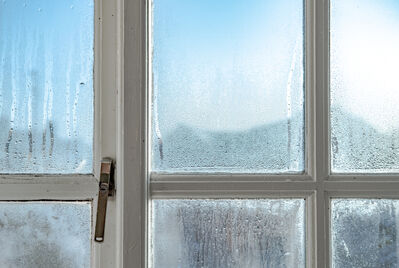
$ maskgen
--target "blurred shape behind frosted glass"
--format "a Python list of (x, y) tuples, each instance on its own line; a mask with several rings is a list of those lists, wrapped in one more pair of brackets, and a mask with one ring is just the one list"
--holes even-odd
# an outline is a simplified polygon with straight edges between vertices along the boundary
[(305, 203), (304, 199), (292, 200), (284, 200), (279, 200), (153, 200), (152, 237), (152, 267), (156, 268), (165, 267), (218, 268), (238, 268), (249, 267), (253, 268), (274, 267), (305, 267)]
[(93, 63), (94, 5), (92, 0), (2, 0), (0, 6), (0, 173), (92, 173), (93, 113)]
[(303, 34), (303, 1), (299, 0), (217, 0), (154, 0), (152, 10), (153, 57), (152, 64), (153, 85), (152, 130), (152, 169), (156, 172), (183, 172), (298, 173), (304, 171), (304, 123)]
[(341, 268), (352, 267), (398, 267), (399, 240), (397, 238), (399, 234), (399, 200), (366, 200), (358, 199), (348, 200), (336, 199), (332, 201), (331, 219), (332, 217), (332, 259), (333, 267)]
[(399, 1), (393, 0), (331, 0), (331, 126), (332, 130), (331, 137), (332, 172), (339, 173), (354, 173), (358, 172), (369, 173), (399, 173), (399, 93), (398, 74), (399, 52)]
[(89, 268), (91, 256), (91, 204), (87, 202), (74, 203), (60, 202), (25, 202), (21, 203), (15, 202), (0, 202), (0, 267), (27, 268), (43, 268), (47, 267), (68, 268)]

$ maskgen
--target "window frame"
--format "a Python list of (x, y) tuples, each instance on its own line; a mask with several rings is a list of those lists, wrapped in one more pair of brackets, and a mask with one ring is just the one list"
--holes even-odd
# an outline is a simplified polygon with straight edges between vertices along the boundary
[[(104, 243), (94, 243), (94, 234), (97, 204), (100, 165), (102, 157), (111, 157), (116, 159), (120, 150), (116, 145), (120, 143), (121, 131), (118, 109), (118, 94), (121, 88), (121, 68), (122, 56), (121, 52), (122, 42), (122, 22), (121, 18), (122, 0), (109, 1), (105, 0), (93, 0), (94, 6), (94, 51), (93, 79), (94, 101), (93, 106), (94, 110), (93, 135), (93, 167), (92, 174), (0, 174), (0, 201), (13, 201), (17, 202), (32, 201), (88, 201), (92, 203), (91, 234), (91, 267), (121, 267), (119, 263), (118, 252), (120, 240), (119, 226), (121, 222), (117, 215), (121, 209), (121, 198), (109, 198), (107, 213), (107, 218)], [(116, 188), (118, 189), (120, 184), (116, 177)]]
[(149, 223), (151, 215), (151, 199), (188, 198), (304, 198), (306, 202), (306, 267), (332, 267), (330, 243), (330, 199), (335, 198), (399, 198), (399, 179), (397, 174), (330, 174), (329, 69), (329, 14), (330, 0), (304, 0), (306, 13), (305, 37), (306, 43), (305, 73), (306, 119), (306, 172), (301, 175), (231, 174), (151, 174), (149, 169), (150, 117), (150, 64), (150, 0), (124, 0), (124, 68), (122, 105), (123, 123), (123, 164), (122, 171), (125, 178), (123, 188), (123, 267), (149, 267), (150, 248), (149, 235)]

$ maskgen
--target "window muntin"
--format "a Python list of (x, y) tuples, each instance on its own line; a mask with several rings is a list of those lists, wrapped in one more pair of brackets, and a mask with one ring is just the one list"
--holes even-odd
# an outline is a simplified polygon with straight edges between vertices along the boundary
[(396, 1), (386, 0), (381, 1), (369, 0), (331, 0), (330, 27), (331, 31), (330, 54), (331, 82), (330, 86), (331, 102), (331, 168), (333, 173), (399, 173), (399, 113), (397, 107), (399, 100), (399, 89), (397, 81), (397, 64), (399, 60), (399, 6)]
[(0, 7), (0, 126), (0, 173), (60, 173), (67, 174), (76, 173), (85, 174), (92, 173), (93, 163), (93, 104), (94, 100), (93, 79), (94, 47), (94, 0), (53, 1), (49, 0), (27, 1), (16, 0), (14, 1), (1, 1)]
[(152, 150), (151, 168), (153, 172), (170, 173), (218, 173), (301, 173), (305, 170), (304, 135), (304, 62), (303, 55), (304, 17), (303, 2), (299, 0), (267, 1), (218, 1), (183, 1), (168, 0), (152, 2), (152, 79), (153, 83), (152, 110)]

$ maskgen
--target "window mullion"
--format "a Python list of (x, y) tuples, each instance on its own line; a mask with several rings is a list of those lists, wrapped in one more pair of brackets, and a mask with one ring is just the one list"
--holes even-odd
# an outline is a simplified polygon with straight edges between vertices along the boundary
[(119, 183), (122, 205), (122, 212), (121, 210), (123, 236), (121, 240), (123, 257), (119, 267), (146, 267), (147, 225), (147, 171), (146, 167), (147, 133), (147, 99), (146, 95), (147, 87), (146, 79), (147, 61), (147, 16), (148, 12), (147, 7), (148, 1), (133, 0), (124, 2), (124, 18), (123, 47), (124, 55), (123, 84), (120, 109), (122, 128), (121, 139), (123, 144), (121, 160), (117, 166), (117, 172), (121, 179)]
[(315, 79), (314, 101), (315, 113), (315, 126), (314, 130), (315, 136), (314, 150), (315, 156), (315, 178), (317, 183), (317, 187), (315, 199), (315, 213), (313, 222), (315, 226), (316, 244), (316, 260), (315, 267), (330, 267), (329, 240), (329, 220), (328, 199), (325, 190), (325, 179), (328, 175), (330, 170), (329, 165), (329, 0), (320, 0), (315, 2), (315, 22), (314, 27), (315, 43), (314, 52), (315, 62), (314, 60), (315, 67), (314, 71)]
[(315, 106), (315, 153), (316, 177), (319, 180), (328, 176), (330, 168), (329, 167), (329, 20), (328, 16), (329, 10), (329, 0), (323, 0), (321, 1), (316, 1), (315, 7), (315, 47), (314, 51), (315, 57), (315, 88), (314, 92), (315, 100), (314, 106)]

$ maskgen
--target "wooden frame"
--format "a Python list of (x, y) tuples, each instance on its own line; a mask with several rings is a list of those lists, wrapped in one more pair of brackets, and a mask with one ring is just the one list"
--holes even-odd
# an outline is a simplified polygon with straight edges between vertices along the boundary
[(329, 118), (329, 0), (305, 0), (306, 20), (305, 34), (306, 46), (306, 156), (306, 172), (301, 175), (229, 174), (151, 174), (149, 168), (150, 113), (149, 109), (150, 93), (150, 33), (149, 27), (150, 15), (150, 1), (142, 0), (124, 0), (124, 65), (123, 91), (121, 111), (123, 130), (121, 147), (124, 151), (122, 167), (123, 187), (123, 206), (122, 210), (123, 224), (123, 262), (121, 267), (148, 267), (149, 248), (148, 237), (149, 230), (148, 225), (152, 199), (185, 198), (268, 198), (301, 197), (306, 199), (307, 245), (307, 267), (330, 267), (330, 233), (329, 229), (330, 213), (330, 199), (339, 197), (352, 198), (360, 197), (371, 198), (399, 198), (399, 176), (395, 174), (389, 175), (366, 174), (346, 175), (330, 173)]

